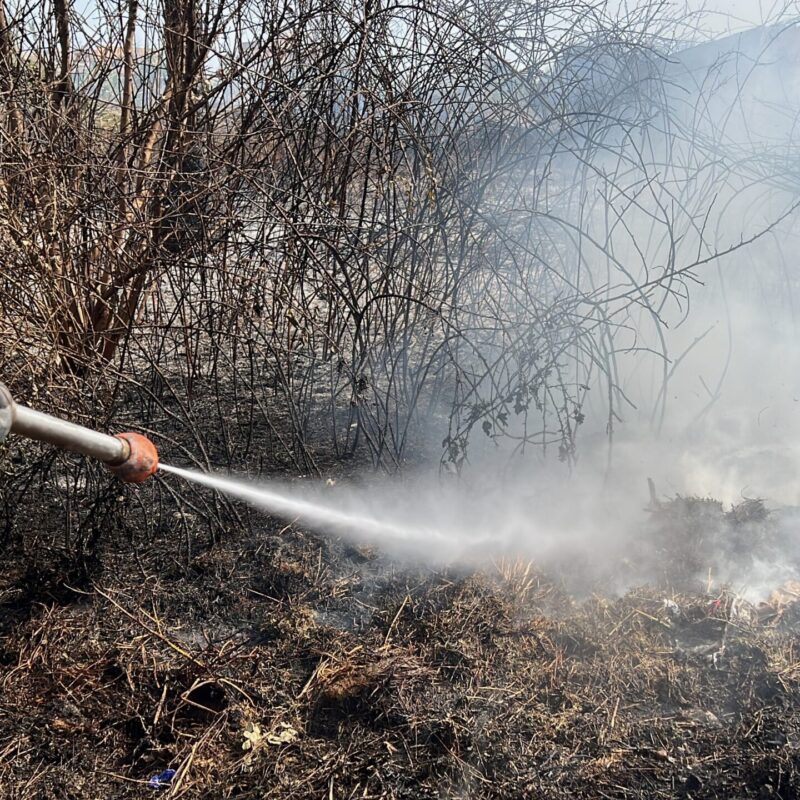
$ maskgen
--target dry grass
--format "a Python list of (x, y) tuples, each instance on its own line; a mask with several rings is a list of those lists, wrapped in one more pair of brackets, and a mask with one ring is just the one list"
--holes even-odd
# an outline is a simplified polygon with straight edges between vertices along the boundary
[(677, 612), (657, 589), (637, 589), (620, 598), (595, 597), (578, 604), (530, 564), (503, 563), (483, 574), (393, 573), (379, 562), (355, 558), (348, 549), (288, 530), (280, 544), (231, 540), (210, 550), (185, 574), (135, 580), (118, 569), (91, 588), (20, 604), (13, 570), (4, 576), (5, 618), (0, 635), (0, 783), (11, 798), (141, 798), (148, 778), (170, 766), (178, 771), (165, 798), (442, 798), (551, 798), (795, 797), (800, 789), (796, 750), (800, 743), (800, 689), (792, 586), (775, 597), (774, 615), (762, 614), (731, 594), (674, 594)]

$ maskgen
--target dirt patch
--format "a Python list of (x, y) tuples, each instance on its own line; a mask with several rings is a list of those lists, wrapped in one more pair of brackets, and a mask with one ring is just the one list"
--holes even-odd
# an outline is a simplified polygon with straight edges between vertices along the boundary
[[(214, 798), (523, 798), (794, 798), (800, 794), (800, 670), (797, 657), (797, 587), (789, 584), (759, 608), (730, 591), (665, 593), (663, 586), (639, 587), (620, 597), (595, 597), (578, 602), (530, 563), (503, 561), (480, 573), (398, 570), (378, 555), (290, 528), (279, 537), (234, 535), (196, 555), (186, 569), (165, 569), (163, 554), (135, 559), (117, 547), (98, 556), (102, 567), (80, 586), (52, 572), (44, 591), (30, 592), (31, 575), (9, 563), (0, 587), (4, 623), (0, 633), (0, 779), (7, 798), (136, 798), (148, 796)], [(677, 506), (662, 510), (667, 531), (701, 530), (683, 505), (683, 522)], [(150, 788), (149, 781), (169, 768), (176, 772), (161, 789)], [(704, 546), (691, 539), (698, 565)]]

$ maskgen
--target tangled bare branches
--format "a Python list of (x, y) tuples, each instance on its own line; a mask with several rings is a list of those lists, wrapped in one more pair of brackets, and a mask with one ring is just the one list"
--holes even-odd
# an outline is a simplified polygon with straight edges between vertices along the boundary
[(618, 354), (638, 348), (642, 314), (659, 332), (665, 304), (688, 300), (686, 282), (719, 251), (707, 234), (708, 213), (730, 169), (720, 154), (709, 179), (699, 142), (665, 112), (666, 24), (657, 5), (621, 21), (608, 15), (604, 5), (562, 0), (455, 4), (442, 0), (404, 4), (165, 0), (104, 0), (82, 12), (62, 0), (29, 0), (0, 8), (0, 233), (3, 251), (0, 370), (21, 396), (90, 417), (128, 416), (158, 430), (187, 456), (218, 465), (254, 466), (270, 450), (296, 471), (319, 471), (320, 453), (346, 458), (362, 446), (382, 469), (398, 469), (412, 443), (436, 431), (445, 460), (461, 465), (476, 431), (525, 446), (555, 446), (563, 459), (571, 458), (589, 386), (602, 385), (609, 432), (625, 400), (618, 377)]

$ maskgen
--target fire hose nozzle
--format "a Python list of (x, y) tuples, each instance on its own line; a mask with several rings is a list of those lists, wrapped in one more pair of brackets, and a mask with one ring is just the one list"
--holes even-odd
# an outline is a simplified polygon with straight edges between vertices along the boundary
[(125, 432), (114, 437), (128, 443), (128, 456), (121, 464), (108, 464), (112, 473), (125, 482), (134, 483), (142, 483), (157, 471), (159, 462), (157, 448), (146, 436), (133, 432)]
[(148, 438), (138, 433), (128, 432), (114, 436), (98, 432), (17, 404), (6, 387), (0, 383), (0, 442), (10, 432), (96, 458), (107, 465), (116, 476), (125, 482), (141, 483), (155, 473), (158, 468), (158, 454), (156, 448)]

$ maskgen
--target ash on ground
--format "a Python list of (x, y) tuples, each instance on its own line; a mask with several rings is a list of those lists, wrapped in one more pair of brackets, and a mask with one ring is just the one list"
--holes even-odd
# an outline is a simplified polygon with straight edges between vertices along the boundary
[[(753, 602), (736, 588), (734, 569), (753, 570), (783, 548), (790, 536), (791, 518), (768, 514), (760, 502), (725, 510), (715, 501), (680, 498), (655, 506), (639, 549), (629, 553), (630, 567), (651, 572), (652, 580), (623, 594), (575, 598), (559, 575), (522, 560), (502, 559), (482, 571), (401, 569), (378, 552), (290, 528), (278, 536), (231, 535), (182, 563), (156, 542), (132, 552), (130, 542), (108, 540), (96, 559), (91, 579), (70, 572), (65, 561), (9, 554), (0, 581), (0, 786), (9, 798), (137, 798), (156, 795), (191, 798), (588, 798), (795, 798), (800, 796), (800, 585), (785, 581)], [(169, 774), (164, 788), (152, 790), (150, 780)]]

